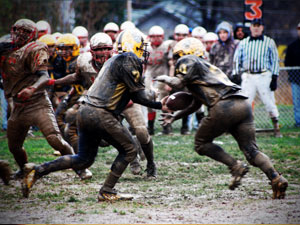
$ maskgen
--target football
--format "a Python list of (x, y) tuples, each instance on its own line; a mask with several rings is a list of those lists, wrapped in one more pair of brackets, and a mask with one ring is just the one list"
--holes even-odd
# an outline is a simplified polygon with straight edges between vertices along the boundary
[(177, 92), (169, 96), (166, 102), (166, 106), (171, 110), (173, 111), (182, 110), (186, 108), (192, 103), (193, 99), (193, 98), (192, 94), (188, 93), (189, 92), (179, 91), (181, 92)]

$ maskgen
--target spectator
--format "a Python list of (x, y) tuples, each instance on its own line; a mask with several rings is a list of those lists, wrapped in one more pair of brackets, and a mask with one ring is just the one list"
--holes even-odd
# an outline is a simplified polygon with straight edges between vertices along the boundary
[[(294, 110), (294, 116), (296, 124), (295, 125), (296, 127), (300, 127), (300, 70), (299, 68), (296, 70), (289, 70), (289, 80), (291, 83), (293, 100)], [(295, 67), (295, 66), (299, 67), (300, 65), (300, 22), (297, 27), (298, 37), (295, 41), (290, 44), (287, 49), (285, 61), (285, 66), (291, 66)]]
[(277, 49), (274, 40), (263, 34), (264, 27), (262, 19), (254, 19), (252, 22), (250, 27), (251, 35), (240, 42), (234, 55), (234, 64), (233, 80), (237, 83), (241, 83), (242, 88), (249, 97), (250, 103), (254, 100), (257, 90), (261, 99), (265, 106), (268, 113), (271, 118), (274, 128), (274, 135), (277, 137), (281, 137), (278, 121), (279, 112), (275, 103), (275, 99), (274, 92), (277, 88), (277, 80), (279, 73), (279, 58)]
[(218, 26), (217, 25), (216, 32), (218, 36), (218, 42), (217, 42), (212, 46), (210, 51), (209, 58), (210, 63), (218, 67), (229, 77), (231, 77), (233, 66), (233, 58), (236, 47), (238, 45), (238, 41), (234, 40), (231, 34), (231, 29), (227, 23), (226, 23), (221, 22)]
[(244, 23), (239, 23), (241, 22), (237, 23), (235, 26), (234, 33), (234, 39), (237, 40), (241, 40), (247, 37), (248, 35), (243, 24)]

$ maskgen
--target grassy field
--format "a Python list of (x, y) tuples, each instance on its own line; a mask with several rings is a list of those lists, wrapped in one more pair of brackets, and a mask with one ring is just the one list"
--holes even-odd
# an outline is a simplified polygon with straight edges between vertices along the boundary
[[(290, 181), (286, 200), (271, 200), (272, 191), (267, 179), (261, 171), (256, 168), (252, 167), (240, 187), (235, 191), (227, 190), (230, 179), (229, 171), (225, 166), (206, 157), (197, 155), (193, 148), (193, 135), (182, 136), (175, 132), (174, 136), (165, 136), (157, 135), (153, 137), (155, 149), (155, 158), (158, 168), (158, 178), (150, 181), (143, 176), (133, 176), (127, 168), (116, 187), (120, 192), (129, 193), (135, 196), (134, 200), (129, 202), (107, 203), (98, 203), (96, 199), (98, 191), (102, 184), (116, 155), (116, 150), (109, 147), (99, 149), (97, 159), (90, 169), (93, 173), (93, 179), (86, 181), (82, 181), (70, 170), (50, 174), (39, 180), (33, 188), (30, 197), (26, 199), (22, 198), (19, 181), (14, 181), (8, 186), (0, 185), (0, 223), (6, 223), (10, 221), (14, 223), (300, 223), (300, 149), (300, 134), (299, 129), (287, 129), (282, 131), (284, 137), (280, 139), (272, 137), (272, 133), (257, 133), (257, 142), (260, 149), (272, 159), (276, 169), (282, 173)], [(24, 145), (30, 162), (40, 163), (55, 159), (53, 151), (38, 131), (35, 138), (27, 138)], [(244, 157), (233, 138), (227, 134), (214, 140), (236, 158), (245, 161)], [(0, 158), (8, 160), (13, 170), (18, 169), (7, 147), (7, 140), (4, 133), (0, 133)], [(145, 160), (142, 164), (145, 169)], [(251, 217), (247, 216), (252, 213)]]

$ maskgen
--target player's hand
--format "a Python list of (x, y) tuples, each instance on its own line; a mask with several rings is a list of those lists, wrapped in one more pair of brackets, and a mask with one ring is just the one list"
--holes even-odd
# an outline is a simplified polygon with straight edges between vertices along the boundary
[(160, 109), (164, 112), (172, 113), (173, 111), (168, 108), (166, 104), (167, 100), (169, 96), (165, 96), (162, 100), (161, 98), (162, 109)]
[(159, 124), (162, 126), (167, 126), (167, 125), (172, 123), (174, 120), (174, 115), (171, 113), (162, 113), (161, 116), (161, 118), (159, 118), (159, 121), (163, 121)]
[(17, 97), (23, 101), (25, 101), (29, 99), (34, 93), (36, 89), (36, 88), (30, 86), (30, 87), (25, 88), (20, 91), (17, 96)]

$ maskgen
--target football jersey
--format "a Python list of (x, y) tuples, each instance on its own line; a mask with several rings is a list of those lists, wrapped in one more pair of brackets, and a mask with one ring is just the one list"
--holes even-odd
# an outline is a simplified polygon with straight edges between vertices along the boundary
[[(32, 85), (39, 79), (39, 76), (35, 73), (40, 70), (48, 70), (48, 59), (49, 55), (48, 53), (46, 44), (38, 41), (33, 41), (16, 50), (6, 52), (1, 55), (0, 62), (0, 71), (2, 75), (5, 94), (7, 98), (12, 97), (16, 97), (17, 95), (22, 89)], [(43, 90), (39, 91), (35, 91), (34, 95), (44, 92)]]
[(215, 66), (211, 64), (206, 60), (193, 55), (188, 55), (180, 58), (176, 65), (175, 72), (175, 76), (181, 79), (182, 83), (186, 86), (191, 93), (205, 105), (210, 107), (217, 103), (223, 96), (227, 95), (232, 92), (235, 92), (241, 89), (241, 87), (234, 83), (230, 81), (226, 74), (223, 73), (220, 69)]
[(151, 76), (152, 78), (153, 79), (160, 75), (167, 74), (169, 73), (168, 59), (168, 55), (169, 43), (165, 41), (161, 45), (156, 48), (149, 47), (149, 49), (150, 55), (148, 60), (146, 69), (145, 74), (145, 76)]
[(105, 62), (97, 77), (92, 85), (89, 89), (86, 96), (84, 96), (83, 101), (87, 103), (96, 107), (104, 108), (108, 110), (117, 115), (121, 113), (125, 108), (131, 97), (130, 98), (131, 93), (144, 89), (142, 78), (143, 67), (141, 61), (135, 54), (129, 52), (114, 56)]

